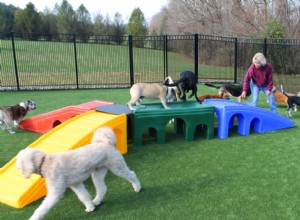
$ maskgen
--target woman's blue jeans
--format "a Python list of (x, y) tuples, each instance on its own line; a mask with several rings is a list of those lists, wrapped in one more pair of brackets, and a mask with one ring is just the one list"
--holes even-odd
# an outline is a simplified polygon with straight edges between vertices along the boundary
[[(251, 96), (251, 100), (250, 105), (252, 106), (256, 106), (258, 101), (260, 89), (266, 94), (267, 90), (268, 90), (268, 86), (264, 86), (260, 88), (256, 85), (254, 84), (252, 80), (250, 82)], [(268, 96), (267, 97), (270, 108), (271, 111), (275, 113), (276, 113), (276, 101), (273, 92), (270, 92), (272, 93)]]

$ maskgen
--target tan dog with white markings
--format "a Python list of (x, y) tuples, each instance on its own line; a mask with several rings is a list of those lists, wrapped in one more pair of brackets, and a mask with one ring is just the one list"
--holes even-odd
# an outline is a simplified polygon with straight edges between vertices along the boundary
[(178, 94), (178, 89), (175, 87), (168, 87), (158, 83), (136, 83), (131, 87), (130, 92), (131, 98), (129, 102), (128, 101), (128, 106), (131, 110), (135, 110), (133, 109), (132, 104), (136, 103), (136, 106), (141, 108), (145, 108), (146, 107), (140, 104), (141, 100), (145, 98), (150, 99), (159, 99), (165, 109), (169, 109), (169, 108), (166, 103), (168, 101), (180, 100)]

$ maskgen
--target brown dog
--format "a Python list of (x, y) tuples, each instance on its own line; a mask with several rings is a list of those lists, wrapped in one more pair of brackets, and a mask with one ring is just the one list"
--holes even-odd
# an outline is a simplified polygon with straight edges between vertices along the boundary
[(229, 94), (226, 92), (225, 92), (221, 94), (204, 94), (198, 97), (202, 102), (206, 99), (229, 99)]
[[(284, 93), (279, 91), (275, 89), (274, 89), (273, 93), (275, 97), (276, 102), (278, 103), (282, 103), (287, 105), (288, 106), (289, 106), (288, 101), (288, 96), (294, 96), (296, 95), (291, 93), (287, 93), (286, 92), (287, 96), (283, 94)], [(297, 107), (295, 104), (294, 106), (294, 110), (296, 113), (297, 109)]]

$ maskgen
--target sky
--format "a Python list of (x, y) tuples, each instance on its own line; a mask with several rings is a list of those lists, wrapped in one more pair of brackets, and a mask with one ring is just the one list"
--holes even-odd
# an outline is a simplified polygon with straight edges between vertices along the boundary
[[(97, 13), (101, 13), (101, 15), (105, 16), (108, 14), (111, 19), (113, 19), (116, 12), (119, 12), (122, 16), (122, 17), (125, 22), (129, 20), (131, 13), (135, 8), (139, 7), (142, 12), (143, 12), (145, 17), (148, 22), (150, 22), (152, 16), (159, 12), (163, 6), (167, 6), (168, 0), (84, 0), (67, 0), (72, 6), (75, 11), (82, 3), (86, 7), (92, 17), (93, 18)], [(7, 5), (11, 4), (17, 7), (24, 9), (27, 3), (32, 2), (35, 6), (38, 12), (42, 12), (47, 6), (49, 9), (53, 9), (56, 3), (61, 4), (63, 0), (0, 0), (3, 3)]]

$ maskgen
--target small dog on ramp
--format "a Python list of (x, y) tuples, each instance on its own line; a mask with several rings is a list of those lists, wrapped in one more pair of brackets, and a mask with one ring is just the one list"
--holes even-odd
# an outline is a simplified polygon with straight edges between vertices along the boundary
[[(239, 102), (240, 102), (244, 99), (241, 96), (241, 95), (243, 91), (243, 85), (241, 84), (226, 83), (219, 86), (214, 85), (210, 83), (206, 83), (203, 85), (217, 89), (219, 89), (219, 94), (224, 94), (222, 93), (226, 92), (231, 96), (236, 97)], [(246, 94), (246, 100), (251, 94), (251, 90), (249, 89)]]
[(146, 107), (140, 104), (140, 103), (144, 98), (151, 99), (160, 99), (160, 100), (162, 104), (165, 109), (169, 109), (169, 108), (166, 103), (167, 101), (171, 101), (176, 100), (176, 96), (178, 101), (179, 96), (178, 95), (178, 89), (175, 87), (168, 87), (158, 83), (135, 83), (130, 89), (130, 93), (131, 97), (130, 101), (127, 103), (129, 108), (133, 111), (134, 109), (132, 106), (133, 103), (136, 103), (136, 106), (141, 108), (145, 108)]
[[(91, 144), (72, 150), (55, 154), (47, 154), (39, 150), (31, 148), (26, 148), (18, 153), (16, 161), (16, 166), (26, 178), (30, 177), (32, 173), (40, 174), (46, 181), (47, 195), (40, 206), (36, 210), (29, 220), (35, 220), (42, 219), (59, 200), (63, 195), (67, 187), (71, 188), (85, 207), (86, 212), (94, 211), (95, 207), (100, 204), (105, 195), (107, 188), (104, 181), (108, 170), (117, 175), (129, 181), (132, 185), (134, 191), (139, 192), (142, 187), (134, 171), (129, 169), (121, 153), (116, 148), (116, 136), (112, 129), (104, 126), (97, 129), (92, 138)], [(84, 186), (83, 182), (91, 176), (96, 190), (96, 195), (94, 200)]]
[(16, 132), (12, 130), (12, 126), (19, 127), (19, 125), (22, 120), (27, 114), (30, 111), (36, 109), (36, 104), (33, 102), (35, 101), (27, 100), (29, 101), (22, 102), (14, 106), (6, 106), (0, 107), (0, 125), (2, 130), (9, 130), (7, 131), (11, 134), (13, 134)]
[(180, 99), (186, 101), (186, 93), (188, 93), (191, 89), (192, 93), (189, 96), (188, 98), (190, 98), (194, 95), (197, 101), (197, 102), (201, 104), (202, 103), (200, 99), (198, 98), (197, 93), (197, 82), (196, 75), (191, 71), (183, 71), (182, 73), (181, 71), (180, 77), (178, 80), (173, 83), (170, 83), (166, 81), (165, 80), (164, 85), (173, 87), (174, 86), (178, 87), (180, 94)]

